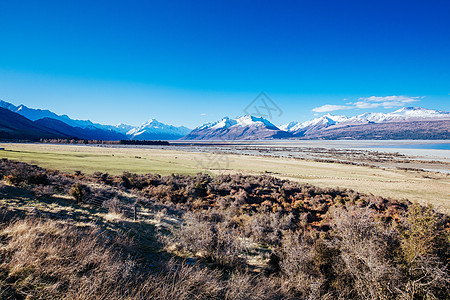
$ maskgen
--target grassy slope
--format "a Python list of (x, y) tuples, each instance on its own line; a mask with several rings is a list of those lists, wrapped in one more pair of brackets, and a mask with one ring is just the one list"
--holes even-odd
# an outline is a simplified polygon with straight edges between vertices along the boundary
[[(358, 166), (287, 159), (232, 155), (214, 157), (209, 154), (178, 151), (146, 149), (92, 147), (61, 145), (18, 144), (0, 144), (9, 151), (0, 151), (0, 157), (38, 164), (43, 167), (69, 171), (80, 170), (87, 173), (98, 171), (107, 172), (111, 174), (120, 174), (123, 170), (139, 173), (158, 173), (163, 175), (172, 173), (193, 174), (200, 172), (213, 173), (226, 173), (239, 172), (257, 174), (271, 172), (274, 176), (312, 184), (321, 187), (333, 187), (350, 188), (363, 193), (370, 193), (384, 197), (405, 198), (422, 203), (431, 203), (445, 210), (450, 210), (450, 176), (436, 173), (414, 172), (408, 172), (397, 170), (387, 170)], [(219, 158), (218, 164), (211, 163)]]

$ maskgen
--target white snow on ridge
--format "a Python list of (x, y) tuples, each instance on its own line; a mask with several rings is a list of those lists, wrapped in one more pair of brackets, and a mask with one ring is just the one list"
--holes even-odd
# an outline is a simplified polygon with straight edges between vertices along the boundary
[(129, 136), (135, 137), (146, 133), (167, 134), (172, 135), (183, 136), (189, 133), (191, 130), (183, 126), (178, 127), (162, 123), (153, 118), (149, 120), (145, 123), (137, 127), (131, 128), (126, 134)]
[(297, 122), (293, 122), (280, 126), (281, 129), (290, 132), (296, 132), (301, 130), (306, 131), (310, 130), (312, 128), (318, 129), (328, 127), (335, 125), (341, 125), (339, 126), (373, 123), (409, 121), (416, 120), (450, 119), (450, 112), (434, 110), (418, 107), (404, 107), (402, 108), (390, 113), (371, 113), (367, 112), (359, 115), (348, 118), (345, 116), (336, 116), (329, 114), (301, 123)]
[(216, 122), (210, 123), (206, 123), (196, 128), (196, 130), (211, 129), (215, 130), (220, 129), (227, 129), (236, 126), (242, 127), (255, 126), (264, 126), (269, 127), (274, 129), (278, 129), (276, 126), (266, 119), (261, 117), (256, 117), (247, 115), (245, 116), (239, 117), (235, 119), (232, 119), (228, 117), (225, 117), (220, 120)]
[(260, 126), (275, 127), (276, 129), (276, 126), (266, 119), (261, 117), (256, 117), (248, 115), (242, 117), (240, 117), (236, 119), (237, 123), (236, 125), (243, 126), (243, 127), (248, 126)]
[(292, 122), (285, 125), (280, 126), (281, 129), (290, 132), (294, 132), (314, 127), (319, 128), (321, 128), (331, 126), (345, 121), (349, 119), (345, 116), (335, 116), (330, 114), (326, 114), (326, 115), (316, 118), (312, 120), (301, 123), (297, 122)]

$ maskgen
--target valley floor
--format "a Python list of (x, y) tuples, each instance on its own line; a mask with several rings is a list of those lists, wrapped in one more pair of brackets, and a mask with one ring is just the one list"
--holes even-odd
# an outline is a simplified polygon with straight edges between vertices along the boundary
[[(280, 157), (261, 153), (253, 154), (231, 151), (202, 150), (201, 152), (183, 147), (174, 147), (167, 149), (160, 147), (107, 147), (102, 145), (92, 146), (35, 144), (0, 144), (6, 150), (0, 150), (0, 157), (36, 164), (42, 167), (70, 172), (79, 171), (90, 174), (96, 171), (106, 172), (110, 174), (120, 174), (124, 171), (139, 173), (178, 174), (195, 174), (201, 172), (209, 174), (230, 174), (234, 173), (253, 174), (266, 174), (303, 183), (307, 183), (324, 188), (329, 187), (349, 188), (362, 193), (369, 193), (379, 196), (400, 199), (404, 198), (423, 204), (430, 203), (442, 210), (446, 211), (450, 210), (450, 176), (444, 173), (423, 171), (415, 168), (402, 169), (381, 167), (361, 161), (362, 165), (355, 165), (348, 161), (339, 162), (332, 152), (322, 151), (324, 161), (317, 161), (317, 158)], [(321, 153), (315, 150), (309, 153)], [(439, 163), (446, 164), (444, 160)]]

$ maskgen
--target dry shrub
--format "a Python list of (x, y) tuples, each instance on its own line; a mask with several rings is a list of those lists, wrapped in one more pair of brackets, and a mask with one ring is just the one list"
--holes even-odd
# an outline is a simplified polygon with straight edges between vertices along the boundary
[[(267, 281), (245, 274), (234, 276), (229, 280), (225, 280), (221, 271), (171, 260), (167, 262), (162, 261), (157, 267), (157, 273), (151, 273), (128, 254), (129, 241), (117, 237), (107, 237), (95, 228), (82, 229), (52, 221), (41, 221), (29, 218), (24, 220), (14, 221), (0, 230), (0, 257), (2, 258), (0, 266), (0, 298), (5, 299), (166, 299), (274, 299), (270, 290), (274, 285)], [(249, 289), (255, 291), (249, 294)]]
[(64, 194), (68, 194), (73, 184), (74, 180), (70, 177), (59, 174), (50, 174), (48, 175), (49, 185), (53, 186), (55, 192), (63, 193)]
[[(294, 294), (306, 299), (318, 299), (326, 295), (326, 275), (321, 272), (321, 266), (325, 264), (322, 260), (320, 249), (315, 245), (316, 241), (299, 233), (288, 232), (283, 238), (282, 245), (279, 249), (277, 254), (280, 260), (279, 265), (284, 282), (285, 288)], [(330, 259), (330, 257), (323, 257), (326, 259)], [(331, 257), (331, 250), (329, 255)]]
[(32, 184), (39, 184), (44, 185), (48, 184), (48, 178), (46, 172), (46, 170), (33, 165), (26, 164), (26, 163), (11, 161), (6, 159), (2, 159), (0, 163), (0, 175), (4, 175), (2, 177), (11, 184), (17, 186), (24, 186)]
[(35, 185), (31, 190), (37, 198), (42, 198), (49, 197), (53, 195), (54, 191), (53, 187), (48, 185)]
[(136, 298), (141, 299), (181, 300), (194, 299), (220, 299), (224, 289), (224, 285), (221, 279), (221, 273), (216, 270), (210, 270), (193, 265), (188, 265), (185, 263), (177, 263), (174, 261), (170, 261), (162, 266), (160, 271), (156, 275), (149, 278), (144, 282), (137, 293)]
[[(350, 190), (324, 189), (264, 176), (223, 175), (212, 178), (206, 175), (184, 176), (137, 175), (128, 173), (118, 176), (97, 173), (92, 176), (64, 174), (17, 162), (0, 160), (0, 176), (23, 188), (30, 189), (37, 195), (49, 195), (52, 190), (56, 193), (71, 193), (79, 201), (105, 207), (112, 213), (130, 214), (131, 198), (146, 196), (147, 200), (140, 200), (139, 204), (153, 210), (164, 201), (183, 210), (185, 223), (166, 239), (168, 245), (178, 244), (179, 249), (208, 259), (216, 263), (203, 266), (205, 259), (192, 265), (182, 263), (161, 261), (155, 268), (149, 268), (143, 253), (137, 257), (133, 256), (120, 234), (108, 237), (96, 229), (82, 229), (52, 221), (43, 221), (28, 219), (8, 224), (7, 220), (19, 217), (16, 211), (2, 207), (0, 238), (0, 298), (123, 299), (364, 299), (449, 299), (449, 218), (429, 208), (398, 201), (360, 194)], [(245, 244), (251, 239), (266, 244), (272, 258), (266, 271), (275, 272), (269, 277), (237, 273), (247, 268), (247, 258), (257, 254)], [(116, 197), (125, 186), (133, 196), (129, 199), (123, 196), (121, 204)], [(224, 272), (216, 270), (217, 264), (228, 267)], [(9, 186), (4, 193), (0, 183), (0, 196), (7, 196)], [(133, 255), (139, 253), (141, 247), (134, 247)], [(167, 212), (156, 216), (162, 218)]]
[(132, 276), (136, 264), (115, 247), (126, 245), (126, 241), (116, 238), (112, 240), (108, 239), (95, 229), (89, 229), (81, 230), (71, 226), (59, 224), (55, 221), (42, 221), (27, 219), (11, 223), (0, 232), (2, 242), (1, 243), (0, 254), (2, 261), (0, 267), (2, 296), (8, 298), (48, 298), (93, 299), (103, 298), (107, 295), (114, 295), (118, 297), (127, 297), (127, 290), (118, 288), (122, 284), (129, 283), (128, 279)]
[(246, 246), (242, 241), (237, 231), (232, 228), (227, 227), (224, 223), (217, 223), (206, 218), (200, 213), (186, 213), (184, 218), (185, 222), (178, 230), (173, 231), (173, 238), (169, 243), (174, 243), (183, 250), (186, 250), (196, 255), (207, 258), (218, 264), (226, 266), (240, 267), (244, 266), (246, 250)]
[(341, 210), (336, 210), (333, 222), (333, 226), (335, 237), (333, 241), (336, 246), (340, 251), (340, 259), (344, 265), (341, 265), (337, 261), (334, 266), (343, 277), (348, 276), (353, 282), (353, 293), (358, 295), (362, 299), (390, 299), (395, 297), (397, 293), (395, 292), (401, 281), (401, 275), (399, 271), (393, 263), (392, 256), (397, 249), (395, 232), (391, 228), (386, 227), (382, 224), (375, 222), (373, 212), (369, 208), (357, 209), (355, 208), (349, 211)]
[(259, 212), (252, 215), (248, 220), (245, 225), (245, 229), (248, 234), (256, 241), (262, 243), (270, 245), (280, 245), (282, 240), (283, 232), (294, 229), (296, 225), (294, 216), (292, 213), (286, 214), (268, 212), (261, 209)]
[(102, 206), (107, 209), (109, 213), (117, 214), (119, 215), (123, 213), (123, 207), (119, 199), (120, 198), (115, 197), (113, 199), (107, 200), (103, 202)]
[[(220, 271), (216, 270), (201, 268), (196, 265), (188, 265), (185, 263), (177, 263), (174, 261), (170, 261), (164, 265), (159, 273), (147, 280), (141, 289), (136, 298), (149, 299), (173, 300), (184, 299), (215, 299), (238, 300), (271, 300), (281, 299), (285, 300), (294, 299), (291, 295), (283, 293), (280, 288), (280, 282), (277, 278), (267, 277), (245, 273), (232, 273), (227, 280)], [(142, 297), (144, 294), (149, 298)]]
[(291, 299), (291, 295), (287, 294), (283, 294), (280, 288), (280, 280), (275, 277), (266, 277), (261, 275), (257, 275), (245, 273), (233, 273), (227, 281), (224, 299), (232, 300), (273, 299), (285, 299), (283, 300)]

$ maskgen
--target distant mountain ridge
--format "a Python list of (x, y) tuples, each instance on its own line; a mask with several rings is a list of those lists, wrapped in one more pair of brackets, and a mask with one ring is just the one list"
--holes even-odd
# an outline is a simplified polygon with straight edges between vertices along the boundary
[(34, 123), (56, 130), (61, 133), (68, 137), (76, 138), (80, 139), (97, 140), (105, 140), (112, 141), (117, 140), (128, 139), (128, 137), (121, 133), (114, 131), (100, 129), (93, 126), (88, 127), (84, 128), (71, 126), (59, 120), (54, 119), (50, 118), (42, 118), (34, 121)]
[(66, 115), (58, 115), (54, 113), (49, 110), (36, 109), (28, 108), (27, 106), (23, 105), (16, 106), (12, 104), (2, 100), (0, 100), (0, 107), (8, 109), (23, 116), (32, 121), (35, 121), (44, 118), (50, 118), (58, 120), (63, 122), (71, 126), (84, 128), (91, 126), (97, 127), (95, 126), (101, 127), (101, 124), (96, 124), (88, 120), (76, 120), (72, 119)]
[(38, 140), (41, 138), (65, 138), (66, 136), (56, 130), (51, 129), (36, 123), (20, 115), (5, 108), (0, 107), (0, 139), (5, 140)]
[(424, 139), (422, 140), (441, 139), (445, 140), (450, 139), (450, 120), (446, 119), (441, 120), (419, 120), (396, 122), (389, 122), (371, 123), (349, 126), (333, 126), (304, 137), (302, 139), (324, 139), (328, 140), (343, 139), (366, 140), (372, 140), (376, 139), (381, 140)]
[(280, 126), (280, 128), (293, 134), (297, 137), (307, 137), (320, 136), (319, 132), (322, 132), (334, 129), (367, 124), (382, 123), (397, 123), (419, 121), (441, 121), (450, 120), (450, 112), (427, 109), (419, 107), (404, 107), (402, 108), (390, 113), (370, 113), (368, 112), (349, 118), (345, 116), (336, 116), (328, 114), (303, 123), (293, 122)]
[(120, 140), (124, 139), (141, 140), (252, 140), (283, 139), (419, 139), (449, 139), (450, 117), (450, 112), (428, 109), (420, 107), (404, 107), (389, 113), (372, 113), (368, 112), (352, 117), (327, 114), (305, 122), (292, 122), (278, 127), (265, 118), (247, 115), (235, 118), (225, 117), (215, 122), (203, 124), (191, 131), (188, 127), (167, 125), (152, 118), (140, 126), (133, 126), (121, 123), (116, 125), (105, 125), (94, 123), (89, 120), (78, 120), (72, 119), (66, 115), (58, 115), (49, 110), (35, 109), (22, 105), (16, 106), (10, 103), (0, 100), (1, 115), (3, 119), (0, 125), (0, 138), (5, 139), (24, 138), (28, 136), (32, 139), (39, 137), (59, 137), (98, 140)]
[(173, 140), (181, 138), (190, 132), (189, 128), (182, 126), (178, 127), (162, 123), (152, 119), (142, 125), (135, 127), (127, 124), (105, 125), (94, 123), (89, 120), (78, 120), (72, 119), (66, 115), (58, 115), (49, 110), (35, 109), (22, 105), (16, 106), (0, 99), (0, 108), (7, 109), (41, 125), (60, 131), (64, 135), (83, 139), (106, 140), (137, 139), (135, 140)]
[[(295, 139), (374, 139), (405, 139), (410, 138), (419, 139), (445, 139), (450, 138), (447, 130), (450, 119), (450, 113), (447, 112), (416, 107), (405, 107), (390, 113), (364, 113), (350, 118), (342, 115), (336, 116), (329, 114), (304, 122), (293, 122), (277, 127), (268, 120), (251, 116), (240, 117), (233, 119), (226, 117), (216, 122), (204, 124), (196, 128), (189, 134), (182, 139), (187, 140), (240, 140), (275, 139), (284, 139), (288, 138)], [(385, 124), (381, 125), (363, 126), (372, 124)], [(417, 125), (417, 131), (413, 126)], [(364, 132), (369, 130), (373, 132)]]

